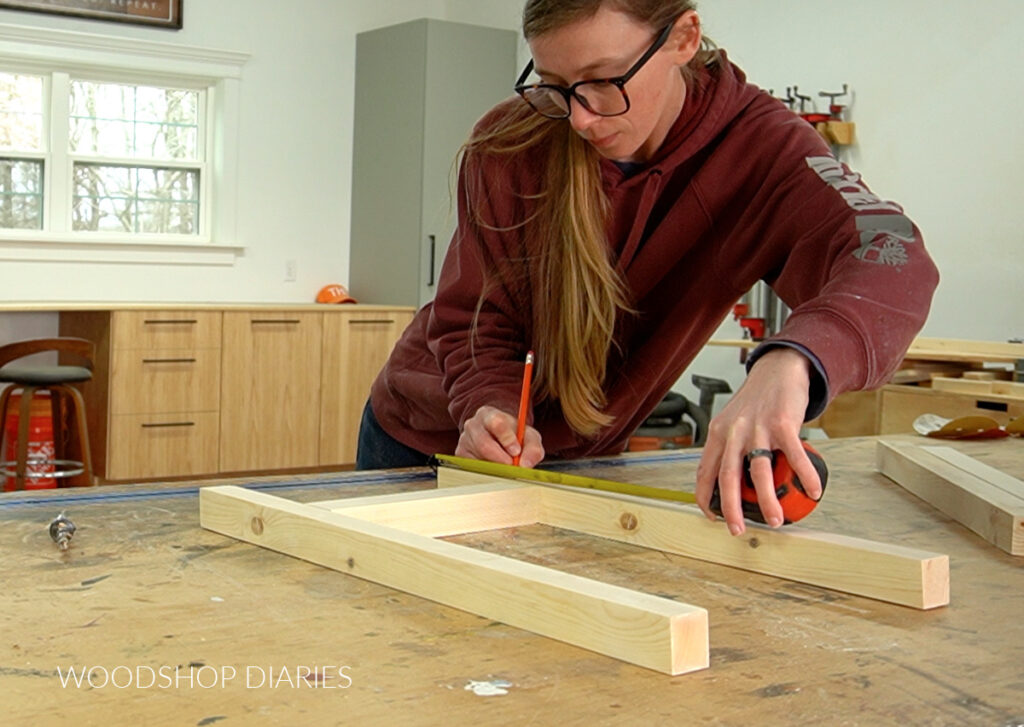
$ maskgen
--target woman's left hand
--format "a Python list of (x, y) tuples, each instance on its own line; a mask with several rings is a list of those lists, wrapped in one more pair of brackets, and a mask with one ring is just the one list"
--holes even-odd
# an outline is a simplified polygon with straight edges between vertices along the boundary
[[(697, 473), (696, 492), (698, 504), (710, 520), (717, 519), (708, 507), (717, 480), (719, 486), (721, 509), (731, 533), (739, 536), (745, 529), (741, 505), (740, 491), (746, 455), (753, 450), (782, 450), (811, 498), (819, 499), (822, 491), (819, 477), (798, 437), (809, 400), (810, 362), (803, 354), (793, 348), (781, 347), (766, 352), (752, 367), (744, 383), (719, 414), (712, 420)], [(749, 469), (765, 522), (775, 528), (783, 523), (783, 512), (775, 493), (770, 457), (759, 456), (749, 460)]]

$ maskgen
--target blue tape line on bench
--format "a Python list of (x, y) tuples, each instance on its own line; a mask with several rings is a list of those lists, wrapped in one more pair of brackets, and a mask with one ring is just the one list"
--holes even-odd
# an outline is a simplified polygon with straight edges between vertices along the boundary
[[(20, 507), (61, 507), (106, 502), (128, 501), (196, 496), (201, 487), (159, 488), (143, 485), (129, 486), (138, 489), (115, 491), (104, 491), (104, 486), (89, 488), (68, 488), (65, 494), (41, 497), (17, 493), (0, 493), (0, 511)], [(342, 476), (334, 475), (324, 479), (293, 480), (245, 483), (240, 477), (237, 486), (259, 491), (268, 491), (298, 489), (313, 489), (342, 486), (346, 487), (362, 485), (403, 483), (434, 480), (434, 473), (424, 468), (406, 472), (384, 471), (346, 472)], [(557, 471), (590, 468), (596, 466), (623, 467), (665, 462), (698, 460), (701, 452), (670, 451), (654, 453), (645, 456), (602, 460), (587, 460), (559, 461), (546, 464), (544, 468)]]

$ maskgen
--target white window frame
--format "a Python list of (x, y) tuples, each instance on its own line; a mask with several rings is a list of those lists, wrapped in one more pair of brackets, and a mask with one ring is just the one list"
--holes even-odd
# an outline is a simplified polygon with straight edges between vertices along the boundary
[[(44, 76), (44, 95), (49, 91), (51, 81), (66, 85), (70, 77), (143, 85), (159, 85), (203, 90), (206, 96), (203, 162), (197, 166), (201, 167), (200, 235), (167, 235), (70, 231), (70, 208), (50, 217), (56, 230), (0, 230), (0, 259), (9, 260), (157, 263), (233, 264), (243, 250), (237, 239), (237, 180), (241, 82), (242, 68), (250, 55), (238, 52), (198, 48), (136, 39), (0, 24), (0, 66), (6, 70)], [(68, 149), (54, 143), (54, 127), (47, 117), (44, 123), (49, 158), (68, 155)], [(44, 203), (51, 203), (55, 171), (47, 165), (44, 178)], [(57, 100), (67, 111), (67, 98), (56, 95)], [(56, 166), (70, 175), (72, 165)], [(61, 111), (58, 107), (50, 110), (55, 118)]]

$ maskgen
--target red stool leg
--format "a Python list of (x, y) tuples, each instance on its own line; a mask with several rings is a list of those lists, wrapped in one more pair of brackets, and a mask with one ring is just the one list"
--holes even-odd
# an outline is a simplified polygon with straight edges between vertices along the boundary
[(21, 393), (16, 461), (16, 469), (15, 488), (19, 490), (25, 489), (25, 483), (28, 454), (31, 401), (37, 388), (33, 386), (23, 386)]
[(4, 389), (2, 394), (0, 394), (0, 417), (3, 417), (4, 423), (6, 420), (7, 408), (9, 404), (9, 401), (15, 389), (18, 388), (17, 385), (11, 384)]
[(73, 400), (77, 425), (78, 440), (80, 444), (82, 461), (84, 470), (83, 475), (87, 486), (95, 486), (95, 481), (92, 474), (91, 449), (88, 434), (88, 428), (84, 400), (78, 389), (71, 385), (61, 384), (57, 386)]
[(7, 443), (6, 439), (7, 429), (6, 425), (8, 409), (11, 397), (15, 391), (19, 386), (12, 384), (5, 388), (0, 396), (0, 424), (3, 428), (0, 438), (0, 459), (6, 459), (6, 447)]

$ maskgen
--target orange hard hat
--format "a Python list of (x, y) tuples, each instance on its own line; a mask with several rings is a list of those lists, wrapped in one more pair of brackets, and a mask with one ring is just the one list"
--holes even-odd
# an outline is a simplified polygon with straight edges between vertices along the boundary
[(316, 297), (316, 302), (321, 303), (356, 303), (357, 301), (349, 295), (348, 291), (343, 285), (337, 284), (329, 284), (320, 289)]

